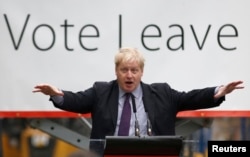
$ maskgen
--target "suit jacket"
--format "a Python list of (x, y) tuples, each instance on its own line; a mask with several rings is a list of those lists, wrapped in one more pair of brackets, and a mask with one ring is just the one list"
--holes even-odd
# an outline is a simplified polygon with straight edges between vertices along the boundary
[[(152, 124), (152, 130), (155, 135), (175, 135), (175, 123), (176, 115), (179, 111), (190, 110), (202, 109), (214, 107), (218, 106), (225, 100), (225, 96), (216, 101), (213, 99), (215, 88), (217, 87), (212, 87), (201, 89), (197, 89), (187, 92), (181, 92), (173, 89), (166, 83), (160, 83), (146, 84), (141, 81), (141, 85), (143, 93), (143, 101), (145, 109), (147, 109), (150, 120)], [(54, 103), (55, 106), (61, 109), (68, 111), (79, 113), (91, 113), (92, 117), (92, 126), (91, 139), (105, 139), (105, 136), (109, 135), (110, 136), (114, 135), (116, 127), (118, 112), (118, 89), (119, 89), (117, 81), (114, 80), (109, 82), (95, 82), (93, 86), (87, 90), (74, 93), (70, 91), (64, 91), (64, 100), (63, 104), (59, 105)], [(99, 149), (96, 144), (90, 143), (90, 149), (94, 150), (100, 153), (103, 146), (99, 145)]]

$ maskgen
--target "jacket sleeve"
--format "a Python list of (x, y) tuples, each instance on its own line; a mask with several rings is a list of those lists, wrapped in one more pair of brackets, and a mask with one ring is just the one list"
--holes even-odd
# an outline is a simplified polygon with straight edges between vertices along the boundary
[(177, 95), (179, 102), (179, 110), (188, 110), (205, 109), (219, 106), (225, 99), (225, 97), (222, 97), (218, 99), (214, 99), (215, 89), (217, 87), (209, 87), (201, 89), (196, 89), (186, 92), (182, 92), (178, 94)]
[(63, 110), (78, 113), (87, 113), (91, 112), (92, 108), (93, 103), (94, 105), (95, 97), (95, 92), (93, 88), (92, 87), (84, 91), (75, 92), (63, 90), (64, 94), (63, 98), (63, 102), (59, 103), (58, 103), (52, 99), (51, 99), (55, 107)]

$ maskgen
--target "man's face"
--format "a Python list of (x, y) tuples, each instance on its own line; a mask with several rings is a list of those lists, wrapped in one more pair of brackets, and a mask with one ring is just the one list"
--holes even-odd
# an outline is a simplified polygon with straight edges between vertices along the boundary
[(140, 84), (141, 78), (143, 74), (143, 70), (140, 67), (139, 63), (135, 62), (121, 62), (116, 68), (116, 74), (118, 83), (121, 88), (126, 92), (131, 92), (136, 89), (136, 87)]

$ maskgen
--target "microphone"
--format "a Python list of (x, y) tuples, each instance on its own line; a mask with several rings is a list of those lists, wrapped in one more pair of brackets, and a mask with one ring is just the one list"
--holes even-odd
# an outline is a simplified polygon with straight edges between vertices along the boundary
[(152, 127), (151, 123), (149, 119), (148, 112), (146, 112), (147, 116), (147, 132), (148, 136), (152, 136)]
[(141, 137), (140, 136), (140, 129), (139, 124), (136, 113), (137, 112), (136, 107), (135, 98), (133, 94), (131, 94), (132, 100), (133, 111), (135, 116), (135, 136)]
[(152, 126), (149, 118), (148, 111), (145, 105), (144, 106), (147, 117), (147, 132), (148, 136), (152, 136)]

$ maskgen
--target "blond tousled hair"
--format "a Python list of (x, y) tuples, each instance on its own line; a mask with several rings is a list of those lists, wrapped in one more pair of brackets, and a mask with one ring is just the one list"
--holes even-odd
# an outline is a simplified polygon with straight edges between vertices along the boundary
[(120, 63), (127, 62), (135, 62), (139, 63), (141, 70), (145, 69), (144, 68), (144, 64), (145, 60), (143, 55), (138, 49), (130, 47), (122, 47), (124, 48), (120, 48), (118, 52), (115, 56), (115, 66), (118, 67)]

